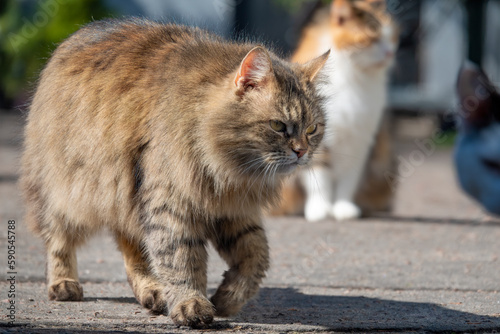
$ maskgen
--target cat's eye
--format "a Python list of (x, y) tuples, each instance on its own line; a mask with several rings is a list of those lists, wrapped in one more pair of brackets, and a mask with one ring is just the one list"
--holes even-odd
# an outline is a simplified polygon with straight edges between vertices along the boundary
[(311, 135), (315, 133), (317, 129), (317, 125), (316, 124), (312, 124), (314, 125), (310, 125), (306, 130), (306, 134), (308, 135)]
[(272, 120), (271, 119), (270, 124), (271, 129), (277, 132), (285, 132), (286, 130), (286, 125), (282, 122), (274, 120)]

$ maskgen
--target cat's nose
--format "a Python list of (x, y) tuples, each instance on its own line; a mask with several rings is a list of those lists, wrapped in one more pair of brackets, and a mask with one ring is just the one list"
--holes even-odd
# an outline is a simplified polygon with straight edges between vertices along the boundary
[(292, 151), (296, 154), (299, 159), (307, 152), (307, 149), (299, 148), (292, 148)]

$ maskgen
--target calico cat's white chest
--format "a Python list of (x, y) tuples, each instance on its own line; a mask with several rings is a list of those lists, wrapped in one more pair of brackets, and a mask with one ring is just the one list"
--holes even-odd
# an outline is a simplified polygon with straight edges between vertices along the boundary
[(380, 73), (367, 73), (359, 69), (350, 68), (349, 64), (343, 63), (338, 61), (334, 61), (326, 75), (325, 85), (321, 87), (321, 91), (326, 100), (325, 106), (325, 110), (327, 118), (327, 134), (331, 137), (339, 138), (343, 137), (364, 136), (368, 138), (372, 137), (378, 127), (386, 101), (386, 80), (385, 71)]

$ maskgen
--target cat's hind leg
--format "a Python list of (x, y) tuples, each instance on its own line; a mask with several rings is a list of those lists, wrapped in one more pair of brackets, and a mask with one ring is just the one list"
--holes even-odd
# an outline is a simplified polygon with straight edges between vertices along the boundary
[(135, 240), (117, 232), (115, 235), (119, 250), (121, 251), (123, 256), (128, 280), (137, 299), (141, 305), (156, 314), (168, 314), (167, 302), (163, 294), (164, 287), (151, 272), (149, 263), (143, 247)]
[(260, 283), (265, 276), (265, 273), (269, 267), (269, 253), (267, 241), (264, 230), (260, 221), (246, 220), (244, 219), (240, 221), (220, 221), (216, 223), (214, 233), (211, 239), (216, 249), (229, 266), (229, 270), (224, 273), (224, 279), (211, 300), (216, 309), (216, 315), (225, 317), (236, 314), (243, 306), (246, 302), (258, 292)]
[(79, 231), (71, 231), (73, 226), (64, 215), (50, 212), (42, 194), (42, 187), (38, 181), (39, 178), (29, 173), (31, 166), (25, 160), (25, 171), (21, 177), (20, 184), (23, 189), (26, 202), (26, 215), (25, 220), (31, 230), (44, 240), (46, 252), (46, 274), (48, 289), (48, 296), (50, 300), (67, 301), (78, 301), (83, 299), (83, 290), (78, 280), (76, 252), (76, 247), (84, 241)]
[(83, 242), (82, 237), (75, 231), (71, 231), (66, 227), (70, 224), (64, 224), (64, 217), (52, 218), (53, 223), (51, 231), (47, 233), (42, 232), (44, 236), (47, 254), (47, 273), (48, 295), (50, 300), (65, 301), (81, 301), (83, 298), (83, 290), (78, 279), (76, 251), (77, 246)]

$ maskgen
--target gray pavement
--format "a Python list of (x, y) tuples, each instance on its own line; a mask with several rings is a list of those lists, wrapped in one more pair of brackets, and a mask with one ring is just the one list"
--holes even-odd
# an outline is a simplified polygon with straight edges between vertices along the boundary
[[(257, 298), (251, 301), (238, 316), (228, 319), (217, 319), (212, 328), (200, 332), (272, 333), (295, 332), (412, 332), (450, 333), (455, 332), (500, 332), (500, 220), (487, 215), (458, 189), (452, 167), (450, 149), (437, 149), (420, 160), (411, 159), (419, 149), (411, 138), (400, 138), (399, 157), (412, 163), (413, 170), (401, 172), (394, 211), (389, 215), (343, 223), (328, 221), (309, 225), (301, 217), (265, 219), (271, 248), (272, 266)], [(0, 114), (0, 333), (77, 333), (98, 332), (179, 333), (189, 330), (175, 327), (167, 316), (152, 316), (136, 302), (126, 280), (122, 259), (112, 239), (105, 233), (93, 239), (78, 252), (79, 270), (85, 294), (85, 301), (68, 303), (48, 301), (44, 279), (45, 262), (43, 244), (28, 232), (23, 222), (24, 209), (16, 185), (23, 119), (12, 114)], [(7, 259), (7, 221), (16, 220), (15, 322), (13, 327), (8, 327), (9, 289)], [(211, 248), (209, 270), (209, 293), (213, 293), (226, 267)]]

